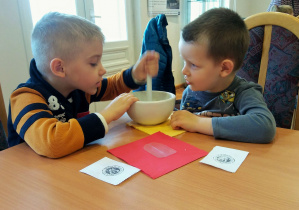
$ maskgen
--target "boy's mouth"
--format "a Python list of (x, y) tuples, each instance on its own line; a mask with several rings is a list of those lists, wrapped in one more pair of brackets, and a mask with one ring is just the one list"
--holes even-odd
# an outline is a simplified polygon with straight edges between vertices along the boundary
[(185, 75), (184, 78), (187, 84), (189, 85), (190, 83), (187, 79), (187, 77)]

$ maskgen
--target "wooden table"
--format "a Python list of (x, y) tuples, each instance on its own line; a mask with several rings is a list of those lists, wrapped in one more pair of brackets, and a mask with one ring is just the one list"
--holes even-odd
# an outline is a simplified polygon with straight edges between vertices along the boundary
[(299, 209), (299, 131), (278, 128), (275, 140), (270, 144), (253, 144), (219, 140), (215, 140), (213, 137), (194, 133), (185, 133), (175, 137), (208, 152), (216, 145), (247, 151), (250, 153), (235, 174), (203, 164), (197, 160), (154, 180), (141, 172), (134, 175), (117, 186), (112, 185), (80, 172), (81, 169), (105, 157), (121, 161), (106, 151), (109, 149), (135, 141), (147, 136), (147, 134), (125, 125), (125, 123), (121, 123), (111, 128), (105, 138), (94, 142), (90, 145), (75, 153), (59, 159), (51, 159), (39, 156), (24, 143), (9, 149), (0, 152), (0, 209), (189, 209)]

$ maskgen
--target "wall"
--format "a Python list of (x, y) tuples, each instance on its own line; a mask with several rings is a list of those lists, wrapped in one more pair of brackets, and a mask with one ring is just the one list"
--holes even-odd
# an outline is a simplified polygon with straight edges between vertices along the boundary
[(27, 80), (29, 76), (28, 67), (23, 39), (19, 13), (18, 8), (18, 4), (17, 0), (0, 0), (0, 47), (0, 81), (7, 109), (11, 92), (15, 89), (18, 84)]
[[(28, 79), (29, 75), (28, 70), (28, 64), (26, 59), (25, 46), (23, 40), (22, 29), (18, 7), (18, 0), (0, 0), (0, 47), (0, 80), (7, 109), (9, 101), (9, 96), (19, 83), (24, 82)], [(176, 85), (183, 83), (184, 81), (182, 77), (181, 70), (183, 64), (179, 54), (177, 45), (178, 45), (180, 30), (183, 24), (183, 15), (178, 16), (167, 16), (168, 24), (167, 29), (169, 42), (172, 48), (173, 56), (173, 61), (172, 66)], [(134, 8), (133, 9), (135, 17), (135, 41), (134, 45), (135, 49), (135, 60), (137, 60), (140, 53), (143, 33), (149, 20), (152, 18), (147, 15), (147, 0), (130, 0), (134, 2)], [(260, 12), (266, 11), (271, 0), (250, 0), (252, 1), (244, 0), (236, 0), (237, 2), (236, 7), (239, 14), (244, 17)], [(183, 6), (183, 0), (181, 0), (181, 6)]]
[(251, 15), (262, 12), (266, 12), (271, 1), (272, 0), (235, 0), (236, 2), (236, 10), (239, 14), (241, 17), (245, 18)]

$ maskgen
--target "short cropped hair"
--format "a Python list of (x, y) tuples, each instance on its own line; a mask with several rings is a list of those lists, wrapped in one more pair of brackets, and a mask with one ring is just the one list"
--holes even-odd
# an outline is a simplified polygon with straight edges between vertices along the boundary
[(31, 46), (33, 55), (35, 59), (37, 67), (40, 72), (44, 72), (48, 69), (50, 69), (50, 63), (53, 58), (60, 58), (65, 60), (69, 60), (73, 58), (80, 52), (80, 48), (83, 43), (90, 41), (96, 38), (104, 44), (104, 36), (99, 27), (93, 23), (85, 19), (75, 15), (69, 15), (56, 12), (50, 12), (42, 17), (36, 24), (33, 30), (32, 35)]
[(207, 44), (208, 52), (208, 56), (212, 58), (215, 62), (219, 62), (225, 59), (231, 59), (234, 63), (234, 71), (238, 70), (241, 66), (245, 55), (248, 49), (250, 39), (248, 30), (242, 18), (235, 12), (229, 9), (223, 8), (216, 8), (207, 11), (201, 15), (196, 19), (185, 26), (182, 30), (182, 37), (185, 42), (196, 43), (203, 43)]

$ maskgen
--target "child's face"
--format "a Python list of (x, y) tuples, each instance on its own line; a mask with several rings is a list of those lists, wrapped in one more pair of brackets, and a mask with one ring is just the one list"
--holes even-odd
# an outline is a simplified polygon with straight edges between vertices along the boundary
[(218, 88), (217, 84), (219, 84), (221, 78), (220, 75), (221, 65), (216, 63), (213, 59), (207, 56), (207, 47), (204, 45), (206, 44), (190, 43), (185, 42), (181, 37), (179, 44), (179, 50), (182, 57), (184, 61), (184, 66), (182, 72), (187, 83), (193, 91), (201, 91), (218, 92)]
[(83, 91), (92, 95), (96, 93), (97, 89), (100, 85), (104, 75), (106, 71), (102, 65), (101, 61), (103, 50), (103, 46), (101, 41), (97, 40), (94, 40), (87, 43), (82, 44), (81, 51), (78, 56), (77, 56), (71, 61), (65, 63), (64, 68), (66, 72), (66, 76), (67, 82), (70, 88), (74, 90), (79, 89)]

